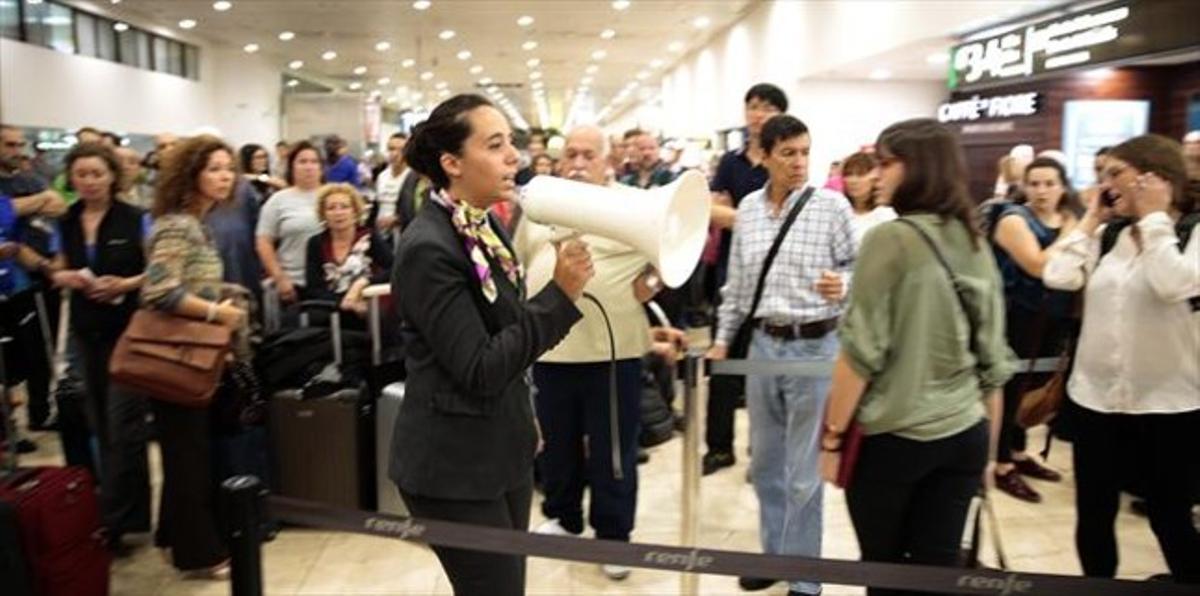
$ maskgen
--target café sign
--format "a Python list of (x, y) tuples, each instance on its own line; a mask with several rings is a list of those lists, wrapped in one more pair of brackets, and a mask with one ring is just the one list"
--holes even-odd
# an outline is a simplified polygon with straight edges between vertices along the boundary
[(969, 98), (941, 104), (937, 111), (938, 120), (943, 123), (969, 121), (984, 119), (1022, 117), (1035, 115), (1038, 111), (1040, 94), (1036, 92), (986, 97), (975, 95)]

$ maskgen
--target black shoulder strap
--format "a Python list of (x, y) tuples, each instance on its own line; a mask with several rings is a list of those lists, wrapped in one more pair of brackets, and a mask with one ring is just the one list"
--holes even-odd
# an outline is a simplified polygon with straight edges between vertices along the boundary
[(1191, 235), (1195, 227), (1200, 224), (1200, 212), (1194, 212), (1182, 216), (1176, 225), (1176, 232), (1178, 240), (1178, 247), (1181, 253), (1185, 251)]
[(810, 186), (804, 192), (788, 214), (776, 236), (764, 260), (757, 282), (750, 310), (747, 315), (747, 319), (752, 319), (760, 302), (765, 285), (765, 278), (779, 250), (783, 240), (792, 225), (805, 205), (816, 190)]
[(1122, 231), (1132, 223), (1130, 219), (1124, 218), (1109, 221), (1101, 235), (1100, 258), (1112, 251), (1117, 242)]
[(969, 338), (969, 347), (974, 354), (978, 355), (976, 332), (978, 324), (969, 307), (964, 286), (947, 261), (935, 242), (929, 234), (914, 222), (906, 218), (898, 218), (897, 220), (915, 230), (924, 240), (944, 270), (949, 280), (960, 305), (968, 322)]

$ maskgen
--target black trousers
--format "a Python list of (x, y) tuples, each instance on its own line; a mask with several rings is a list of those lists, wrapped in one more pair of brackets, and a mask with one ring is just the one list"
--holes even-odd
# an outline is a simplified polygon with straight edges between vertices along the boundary
[(209, 410), (187, 408), (154, 399), (152, 404), (161, 452), (163, 481), (155, 543), (158, 547), (171, 548), (174, 566), (181, 570), (195, 570), (214, 566), (228, 558), (227, 548), (221, 536), (215, 503), (217, 490), (212, 471), (212, 449)]
[(52, 340), (43, 336), (40, 317), (36, 308), (36, 297), (40, 292), (46, 301), (47, 321), (53, 333), (57, 316), (58, 295), (53, 292), (43, 292), (33, 287), (0, 300), (0, 328), (3, 334), (13, 339), (5, 348), (7, 381), (10, 386), (25, 381), (28, 398), (28, 420), (32, 427), (45, 422), (50, 413), (48, 392), (51, 368), (47, 355), (47, 347)]
[(1200, 451), (1200, 411), (1175, 414), (1108, 414), (1080, 407), (1078, 429), (1073, 451), (1076, 480), (1076, 545), (1085, 576), (1113, 577), (1117, 571), (1118, 555), (1114, 524), (1119, 506), (1121, 489), (1130, 482), (1141, 489), (1146, 500), (1151, 526), (1175, 581), (1200, 585), (1200, 536), (1193, 524), (1191, 512), (1196, 478), (1197, 455)]
[[(1077, 334), (1077, 321), (1062, 318), (1040, 317), (1038, 313), (1009, 301), (1006, 313), (1006, 328), (1007, 343), (1021, 359), (1057, 357), (1061, 354), (1069, 338)], [(1026, 430), (1017, 424), (1016, 417), (1022, 393), (1048, 382), (1052, 375), (1048, 373), (1037, 373), (1027, 374), (1020, 368), (1003, 389), (1003, 413), (998, 446), (997, 462), (1008, 463), (1013, 461), (1012, 454), (1016, 452), (1024, 452), (1027, 448)]]
[[(908, 439), (892, 434), (875, 435), (864, 438), (852, 481), (846, 493), (846, 500), (864, 561), (943, 566), (957, 566), (960, 544), (970, 502), (980, 488), (988, 450), (988, 426), (985, 420), (948, 438), (925, 442)], [(915, 594), (910, 592), (870, 588), (869, 596)]]
[[(434, 546), (433, 549), (453, 587), (455, 596), (519, 596), (525, 593), (526, 557)], [(414, 517), (458, 522), (482, 526), (527, 531), (532, 497), (532, 482), (529, 481), (493, 500), (477, 501), (442, 499), (419, 496), (400, 490), (400, 495)]]
[(709, 392), (706, 408), (705, 433), (706, 446), (709, 452), (733, 453), (734, 423), (735, 412), (745, 392), (744, 377), (720, 375), (710, 376)]

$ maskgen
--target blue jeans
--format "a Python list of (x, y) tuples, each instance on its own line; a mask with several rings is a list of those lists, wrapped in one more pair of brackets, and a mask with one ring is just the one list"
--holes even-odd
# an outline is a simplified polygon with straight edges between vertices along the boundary
[[(816, 557), (821, 555), (823, 491), (819, 470), (819, 439), (827, 394), (832, 380), (828, 377), (819, 378), (780, 375), (776, 376), (747, 376), (746, 381), (747, 407), (749, 411), (752, 449), (751, 472), (760, 508), (760, 535), (764, 553)], [(749, 350), (749, 359), (777, 360), (833, 361), (838, 349), (837, 335), (832, 332), (819, 339), (781, 340), (755, 330)], [(793, 581), (789, 588), (802, 593), (815, 594), (821, 590), (818, 583)]]

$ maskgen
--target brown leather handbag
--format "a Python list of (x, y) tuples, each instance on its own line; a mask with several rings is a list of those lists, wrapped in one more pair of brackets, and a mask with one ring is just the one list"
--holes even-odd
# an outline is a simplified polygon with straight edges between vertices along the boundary
[(191, 319), (160, 311), (138, 309), (116, 345), (109, 364), (111, 382), (126, 386), (151, 398), (190, 408), (204, 408), (209, 405), (222, 377), (227, 355), (231, 351), (232, 330), (223, 325)]
[(1052, 420), (1061, 408), (1066, 395), (1067, 374), (1071, 359), (1072, 351), (1069, 346), (1060, 357), (1055, 373), (1045, 384), (1022, 392), (1020, 398), (1016, 418), (1018, 425), (1026, 429), (1047, 423)]

